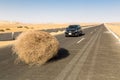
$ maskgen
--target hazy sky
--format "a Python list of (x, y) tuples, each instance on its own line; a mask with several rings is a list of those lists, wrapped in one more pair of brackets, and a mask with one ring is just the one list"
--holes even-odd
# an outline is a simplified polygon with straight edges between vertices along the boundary
[(0, 20), (17, 21), (21, 22), (25, 22), (32, 23), (30, 22), (39, 23), (57, 23), (74, 22), (120, 22), (120, 0), (0, 0)]

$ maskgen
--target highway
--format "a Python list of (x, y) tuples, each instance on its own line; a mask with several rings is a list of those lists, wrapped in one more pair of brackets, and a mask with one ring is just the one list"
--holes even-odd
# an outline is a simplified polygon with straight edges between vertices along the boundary
[(29, 66), (25, 64), (22, 63), (18, 64), (14, 64), (15, 57), (16, 56), (12, 54), (11, 46), (3, 47), (5, 48), (0, 48), (0, 80), (120, 80), (120, 42), (108, 31), (104, 25), (100, 25), (98, 26), (84, 29), (85, 35), (83, 35), (79, 37), (65, 37), (64, 34), (63, 34), (56, 36), (60, 43), (60, 49), (57, 56), (48, 61), (47, 63), (41, 66)]

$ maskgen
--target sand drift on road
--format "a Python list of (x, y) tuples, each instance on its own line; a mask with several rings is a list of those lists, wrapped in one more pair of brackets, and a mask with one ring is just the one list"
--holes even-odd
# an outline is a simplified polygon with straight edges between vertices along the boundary
[(57, 39), (53, 36), (50, 34), (46, 32), (40, 31), (35, 31), (33, 30), (31, 31), (24, 32), (20, 35), (19, 35), (14, 43), (13, 48), (14, 53), (18, 56), (16, 60), (19, 62), (20, 61), (21, 63), (21, 61), (27, 64), (33, 65), (38, 64), (40, 65), (43, 64), (56, 55), (57, 55), (57, 53), (59, 49), (59, 43)]

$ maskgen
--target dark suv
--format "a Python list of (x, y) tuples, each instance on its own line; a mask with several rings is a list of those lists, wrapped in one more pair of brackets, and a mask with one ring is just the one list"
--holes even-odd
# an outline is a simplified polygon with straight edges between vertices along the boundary
[(66, 29), (65, 33), (65, 37), (72, 36), (79, 36), (83, 34), (83, 32), (80, 26), (81, 25), (69, 25)]

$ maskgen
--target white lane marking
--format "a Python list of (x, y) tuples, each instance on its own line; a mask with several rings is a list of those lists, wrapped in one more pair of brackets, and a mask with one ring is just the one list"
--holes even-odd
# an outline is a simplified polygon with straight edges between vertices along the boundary
[(92, 35), (93, 32), (94, 31), (90, 32)]
[(105, 26), (110, 33), (112, 33), (115, 38), (118, 39), (119, 43), (120, 42), (120, 38), (113, 32), (106, 26)]
[(83, 41), (85, 38), (83, 38), (77, 42), (77, 44)]

